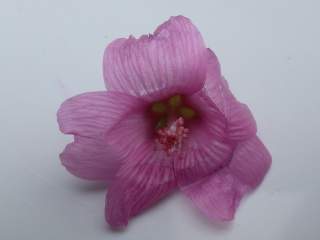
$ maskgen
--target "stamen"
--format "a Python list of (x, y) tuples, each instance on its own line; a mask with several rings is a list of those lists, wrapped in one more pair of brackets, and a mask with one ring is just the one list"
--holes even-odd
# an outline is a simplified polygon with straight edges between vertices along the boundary
[(182, 100), (181, 95), (175, 95), (171, 97), (170, 97), (168, 102), (169, 104), (172, 108), (176, 108), (180, 106), (182, 104)]
[(161, 114), (166, 113), (167, 109), (167, 105), (166, 107), (165, 103), (161, 102), (157, 102), (153, 104), (151, 110), (152, 108), (152, 112), (156, 114)]
[(181, 107), (179, 110), (180, 115), (184, 118), (186, 119), (190, 119), (194, 118), (196, 114), (194, 110), (192, 108), (186, 107)]
[(157, 131), (158, 137), (157, 141), (165, 152), (167, 152), (168, 155), (172, 153), (181, 149), (183, 139), (187, 137), (188, 129), (184, 127), (184, 121), (182, 117), (181, 117), (174, 121), (169, 127), (165, 128), (162, 128)]

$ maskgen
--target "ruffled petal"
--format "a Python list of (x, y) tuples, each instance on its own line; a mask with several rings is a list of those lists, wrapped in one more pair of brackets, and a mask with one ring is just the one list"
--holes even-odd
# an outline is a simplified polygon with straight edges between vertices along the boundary
[(255, 136), (249, 140), (240, 143), (235, 150), (233, 156), (232, 160), (230, 163), (229, 168), (232, 173), (242, 184), (247, 186), (252, 189), (258, 186), (262, 181), (271, 164), (271, 156), (266, 148), (259, 138)]
[(71, 98), (65, 101), (61, 106), (57, 114), (58, 121), (60, 129), (63, 133), (91, 137), (103, 137), (104, 133), (125, 116), (128, 112), (133, 111), (143, 105), (143, 101), (135, 97), (123, 93), (107, 91), (109, 92), (97, 92), (85, 93)]
[(240, 143), (235, 150), (233, 158), (228, 166), (218, 171), (211, 176), (188, 186), (183, 187), (182, 190), (206, 216), (212, 219), (227, 220), (232, 220), (236, 210), (243, 195), (257, 187), (261, 183), (271, 164), (271, 157), (268, 151), (262, 143), (256, 136), (246, 141)]
[(60, 154), (60, 158), (62, 163), (66, 168), (69, 172), (78, 177), (90, 180), (101, 180), (109, 183), (117, 171), (120, 165), (119, 157), (117, 155), (112, 149), (101, 140), (84, 137), (75, 137), (74, 142), (67, 145), (64, 151)]
[(171, 162), (162, 151), (155, 151), (153, 144), (146, 143), (141, 145), (136, 151), (125, 158), (123, 163), (118, 172), (115, 180), (108, 190), (106, 201), (106, 211), (105, 213), (107, 222), (114, 228), (121, 228), (126, 226), (130, 218), (138, 214), (143, 210), (151, 206), (169, 193), (176, 185)]
[(206, 49), (202, 38), (199, 32), (189, 19), (182, 16), (172, 18), (157, 28), (154, 34), (145, 35), (136, 40), (133, 36), (127, 39), (118, 39), (111, 43), (106, 49), (104, 56), (103, 66), (105, 82), (108, 89), (128, 93), (132, 95), (148, 97), (150, 95), (154, 96), (155, 92), (159, 93), (158, 97), (163, 97), (163, 94), (168, 95), (176, 92), (183, 93), (188, 93), (197, 91), (202, 87), (205, 79), (206, 71)]
[(179, 185), (182, 186), (187, 185), (206, 177), (211, 174), (220, 167), (227, 165), (231, 158), (234, 146), (232, 142), (228, 142), (226, 138), (227, 136), (226, 130), (227, 126), (227, 122), (225, 118), (207, 95), (202, 90), (188, 98), (188, 100), (193, 107), (197, 110), (199, 117), (194, 124), (190, 126), (189, 133), (183, 144), (182, 151), (177, 156), (174, 161), (175, 174)]
[(229, 111), (228, 122), (228, 126), (227, 130), (228, 138), (235, 141), (240, 141), (245, 140), (255, 135), (257, 131), (256, 123), (252, 114), (247, 105), (238, 102), (234, 102), (234, 103), (230, 105)]
[(205, 84), (204, 88), (208, 95), (212, 100), (217, 107), (225, 116), (228, 122), (228, 129), (227, 133), (230, 140), (239, 141), (247, 139), (255, 135), (257, 130), (255, 121), (248, 107), (244, 104), (238, 102), (231, 92), (228, 86), (227, 82), (221, 75), (220, 70), (220, 66), (217, 58), (215, 54), (210, 50), (208, 50), (207, 71), (207, 75)]

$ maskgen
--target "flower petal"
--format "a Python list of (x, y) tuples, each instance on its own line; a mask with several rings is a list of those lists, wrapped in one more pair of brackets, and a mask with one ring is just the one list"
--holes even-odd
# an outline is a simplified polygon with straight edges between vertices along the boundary
[(185, 187), (182, 190), (204, 214), (213, 219), (228, 220), (232, 220), (236, 210), (243, 195), (257, 187), (263, 179), (271, 164), (271, 157), (268, 151), (262, 143), (256, 136), (244, 142), (241, 142), (234, 151), (234, 155), (229, 165), (211, 176), (207, 178)]
[(237, 147), (234, 152), (232, 161), (231, 161), (229, 166), (230, 170), (235, 177), (245, 185), (252, 189), (258, 186), (262, 181), (271, 164), (271, 156), (266, 148), (259, 138), (256, 136), (248, 140), (240, 143)]
[(255, 135), (257, 130), (255, 121), (248, 107), (244, 104), (238, 102), (231, 92), (228, 86), (227, 82), (221, 75), (220, 70), (220, 66), (217, 58), (214, 53), (210, 50), (208, 50), (207, 71), (207, 75), (204, 89), (220, 111), (224, 114), (228, 122), (228, 138), (232, 140), (238, 141), (247, 139)]
[(164, 153), (160, 151), (155, 151), (153, 144), (146, 144), (140, 145), (139, 149), (127, 157), (124, 161), (119, 171), (115, 180), (108, 190), (106, 201), (106, 221), (114, 228), (118, 228), (125, 227), (128, 223), (129, 219), (155, 203), (169, 193), (176, 185), (171, 161), (167, 159)]
[(64, 151), (60, 154), (60, 158), (62, 163), (66, 168), (69, 172), (78, 177), (90, 180), (102, 180), (108, 182), (110, 182), (118, 169), (120, 165), (119, 157), (113, 152), (111, 148), (102, 141), (101, 140), (84, 137), (76, 137), (74, 142), (67, 145)]
[(108, 190), (106, 208), (106, 219), (113, 228), (120, 228), (126, 226), (130, 218), (137, 214), (144, 209), (150, 206), (164, 196), (176, 186), (173, 170), (172, 161), (169, 160), (164, 152), (156, 150), (154, 137), (150, 119), (146, 113), (146, 108), (143, 108), (138, 111), (132, 112), (128, 114), (120, 121), (106, 132), (105, 137), (107, 144), (111, 146), (115, 151), (120, 153), (123, 158), (123, 163), (114, 182)]
[(104, 56), (103, 66), (105, 82), (108, 89), (129, 93), (132, 95), (141, 96), (149, 95), (159, 91), (163, 94), (169, 95), (175, 92), (184, 93), (194, 92), (200, 89), (204, 83), (206, 71), (206, 49), (202, 38), (199, 32), (189, 19), (182, 16), (172, 18), (157, 28), (154, 34), (145, 35), (136, 40), (133, 36), (127, 39), (118, 39), (111, 43), (106, 49)]
[(187, 151), (183, 152), (179, 157), (175, 159), (175, 173), (179, 185), (184, 186), (192, 183), (206, 177), (212, 173), (226, 164), (230, 158), (232, 152), (232, 148), (228, 145), (222, 142), (217, 141), (212, 139), (211, 142), (209, 139), (206, 143), (204, 139), (194, 139), (192, 142), (193, 146), (191, 145)]
[(106, 131), (110, 128), (129, 112), (134, 110), (143, 104), (143, 101), (138, 99), (135, 97), (122, 93), (107, 91), (109, 92), (97, 92), (85, 93), (71, 98), (65, 101), (61, 106), (57, 114), (60, 130), (64, 133), (91, 137), (93, 136), (98, 137), (102, 137)]
[(226, 133), (227, 123), (224, 117), (211, 100), (202, 90), (187, 99), (190, 103), (197, 111), (200, 116), (196, 123), (190, 126), (189, 133), (183, 144), (182, 150), (174, 160), (174, 167), (177, 180), (180, 186), (187, 185), (206, 177), (211, 174), (220, 167), (227, 165), (232, 156), (233, 148), (233, 143), (226, 141)]
[(115, 125), (108, 131), (107, 131), (105, 135), (106, 143), (111, 146), (112, 146), (114, 150), (122, 154), (122, 156), (127, 156), (133, 152), (143, 144), (147, 142), (154, 143), (155, 141), (152, 134), (153, 132), (151, 129), (151, 121), (147, 117), (143, 111), (137, 111), (137, 112), (129, 114)]

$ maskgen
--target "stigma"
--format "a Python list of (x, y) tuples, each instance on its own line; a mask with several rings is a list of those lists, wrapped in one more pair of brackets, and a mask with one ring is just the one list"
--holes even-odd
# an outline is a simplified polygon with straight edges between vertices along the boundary
[(160, 145), (161, 149), (167, 153), (169, 155), (172, 153), (180, 150), (182, 146), (183, 139), (186, 138), (189, 131), (188, 129), (184, 127), (184, 119), (180, 116), (176, 121), (172, 122), (168, 127), (158, 129), (157, 132), (158, 137), (156, 141)]

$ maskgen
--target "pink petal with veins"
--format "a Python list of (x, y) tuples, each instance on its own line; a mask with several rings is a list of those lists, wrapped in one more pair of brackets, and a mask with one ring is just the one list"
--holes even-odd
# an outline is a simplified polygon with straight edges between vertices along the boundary
[(182, 188), (182, 190), (204, 214), (213, 219), (228, 220), (232, 220), (241, 199), (246, 193), (253, 190), (261, 183), (271, 164), (271, 157), (268, 151), (258, 137), (252, 137), (252, 138), (239, 144), (236, 149), (229, 165), (216, 172), (207, 178), (189, 185)]
[(100, 140), (90, 138), (86, 137), (82, 137), (76, 136), (74, 142), (67, 145), (64, 151), (60, 154), (60, 158), (62, 163), (66, 168), (69, 172), (78, 177), (90, 180), (96, 180), (103, 181), (109, 183), (111, 182), (120, 165), (119, 156), (114, 152), (110, 146), (106, 145), (106, 143)]
[(190, 20), (182, 16), (172, 18), (158, 27), (153, 34), (145, 35), (136, 40), (134, 37), (125, 38), (116, 40), (107, 47), (104, 56), (103, 67), (105, 82), (108, 89), (127, 93), (137, 96), (143, 96), (147, 98), (157, 92), (159, 97), (172, 94), (176, 92), (183, 93), (192, 93), (200, 89), (204, 84), (206, 69), (206, 49), (200, 33)]
[(208, 56), (207, 61), (207, 75), (204, 88), (207, 94), (211, 99), (217, 107), (223, 114), (226, 118), (228, 122), (228, 131), (227, 135), (230, 140), (238, 141), (247, 139), (255, 135), (257, 130), (256, 123), (248, 107), (244, 104), (238, 102), (231, 92), (228, 86), (227, 82), (221, 75), (220, 70), (220, 66), (217, 58), (215, 54), (209, 49), (207, 53)]
[(166, 154), (162, 151), (154, 151), (154, 144), (150, 143), (140, 144), (138, 149), (127, 156), (124, 160), (124, 162), (117, 174), (115, 180), (108, 190), (106, 201), (106, 219), (112, 228), (121, 228), (126, 226), (130, 218), (138, 214), (142, 211), (151, 206), (167, 195), (171, 191), (176, 187), (176, 183), (171, 160), (167, 158)]

